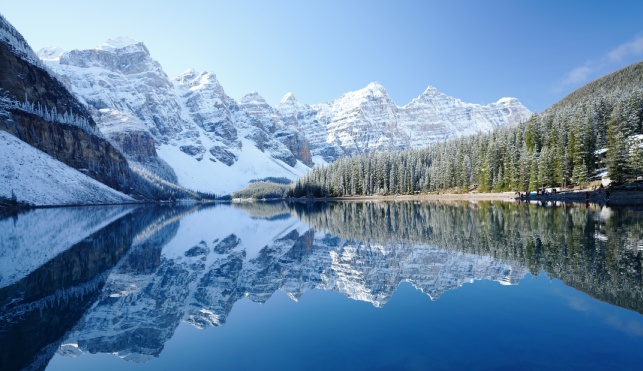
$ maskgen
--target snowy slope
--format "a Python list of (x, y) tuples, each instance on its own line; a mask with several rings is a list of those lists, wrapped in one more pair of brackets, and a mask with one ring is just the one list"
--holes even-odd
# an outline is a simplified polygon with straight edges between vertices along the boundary
[[(431, 87), (407, 105), (398, 107), (381, 84), (373, 83), (330, 102), (310, 105), (299, 102), (290, 92), (273, 108), (257, 93), (249, 93), (237, 101), (227, 95), (214, 73), (189, 70), (170, 81), (158, 62), (152, 59), (144, 44), (123, 37), (101, 44), (94, 49), (63, 51), (57, 48), (44, 48), (38, 53), (43, 62), (67, 81), (74, 92), (89, 105), (94, 119), (114, 144), (124, 143), (123, 136), (133, 133), (131, 126), (136, 123), (139, 136), (152, 136), (159, 156), (172, 167), (180, 184), (188, 188), (217, 193), (231, 193), (246, 185), (250, 180), (270, 176), (294, 179), (314, 166), (333, 161), (342, 156), (382, 150), (400, 150), (423, 147), (452, 137), (490, 131), (501, 126), (517, 124), (532, 115), (516, 98), (504, 98), (495, 103), (484, 105), (466, 103), (442, 93)], [(136, 161), (145, 163), (138, 153)]]
[[(54, 47), (40, 50), (41, 59), (63, 79), (80, 98), (89, 105), (93, 117), (105, 135), (128, 156), (129, 160), (145, 166), (153, 161), (156, 156), (172, 167), (180, 184), (186, 188), (220, 194), (229, 193), (244, 187), (251, 180), (270, 176), (296, 179), (309, 169), (298, 157), (305, 161), (310, 155), (306, 145), (298, 145), (298, 135), (291, 129), (269, 118), (260, 120), (257, 111), (265, 108), (272, 110), (261, 98), (237, 102), (226, 95), (213, 73), (190, 70), (171, 81), (143, 44), (124, 38), (109, 40), (93, 49), (64, 51)], [(132, 144), (146, 147), (138, 152)], [(148, 167), (148, 171), (155, 172), (156, 168)], [(292, 152), (299, 148), (299, 153)]]
[(37, 205), (107, 204), (130, 202), (135, 201), (130, 197), (112, 189), (105, 185), (62, 163), (11, 135), (0, 130), (0, 156), (3, 160), (0, 166), (0, 197), (11, 198), (14, 194), (17, 201)]
[[(298, 162), (295, 167), (291, 167), (282, 161), (273, 158), (258, 149), (249, 141), (244, 139), (242, 143), (244, 150), (239, 152), (237, 161), (234, 166), (228, 166), (221, 162), (214, 162), (209, 160), (197, 161), (180, 150), (180, 146), (170, 145), (162, 145), (157, 148), (158, 155), (173, 168), (181, 185), (189, 189), (200, 190), (206, 190), (219, 194), (226, 194), (243, 188), (252, 180), (261, 179), (274, 176), (295, 179), (303, 175), (310, 169)], [(202, 142), (209, 143), (207, 139), (203, 137)]]

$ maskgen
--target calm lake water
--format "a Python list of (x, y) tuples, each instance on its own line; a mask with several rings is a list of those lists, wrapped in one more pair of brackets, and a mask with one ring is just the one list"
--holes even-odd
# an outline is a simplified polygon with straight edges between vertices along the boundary
[(635, 209), (522, 204), (401, 202), (397, 203), (273, 203), (164, 206), (121, 206), (42, 209), (0, 217), (0, 370), (96, 370), (328, 370), (418, 370), (485, 369), (640, 370), (643, 364), (643, 212)]

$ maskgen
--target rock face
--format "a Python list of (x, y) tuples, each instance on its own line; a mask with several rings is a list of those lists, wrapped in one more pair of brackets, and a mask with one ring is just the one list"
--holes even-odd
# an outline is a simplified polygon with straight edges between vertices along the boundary
[(297, 127), (306, 134), (313, 154), (330, 162), (343, 155), (351, 155), (382, 150), (400, 150), (424, 147), (436, 142), (459, 136), (487, 132), (502, 126), (516, 124), (529, 118), (531, 114), (516, 98), (502, 98), (498, 102), (487, 105), (465, 103), (456, 98), (450, 97), (430, 87), (421, 95), (405, 106), (399, 107), (394, 103), (383, 86), (378, 83), (372, 83), (363, 89), (348, 93), (331, 102), (309, 106), (300, 104), (289, 94), (275, 107), (283, 122)]
[(118, 190), (131, 191), (130, 170), (126, 158), (103, 137), (87, 109), (73, 96), (61, 82), (50, 74), (20, 35), (4, 18), (0, 17), (0, 129), (11, 134), (62, 162), (85, 173), (96, 180)]
[[(372, 83), (363, 89), (348, 93), (330, 102), (312, 105), (302, 104), (289, 92), (275, 107), (271, 106), (257, 93), (249, 93), (237, 101), (228, 96), (213, 73), (189, 70), (171, 81), (142, 43), (122, 38), (108, 41), (91, 50), (60, 51), (54, 48), (44, 49), (38, 52), (43, 61), (66, 81), (75, 93), (87, 103), (94, 118), (102, 130), (109, 128), (107, 137), (131, 159), (150, 169), (149, 163), (167, 163), (172, 168), (181, 184), (189, 188), (213, 192), (233, 192), (252, 180), (272, 176), (294, 179), (303, 174), (313, 165), (333, 161), (342, 156), (385, 150), (401, 150), (421, 147), (456, 136), (486, 132), (501, 126), (514, 124), (527, 119), (531, 113), (514, 98), (504, 98), (490, 105), (469, 104), (445, 95), (430, 87), (424, 93), (407, 105), (398, 107), (380, 83)], [(156, 151), (152, 152), (152, 140)]]
[(129, 160), (155, 173), (160, 169), (165, 179), (178, 181), (188, 188), (217, 193), (227, 193), (239, 189), (252, 180), (273, 176), (281, 176), (293, 179), (304, 174), (312, 163), (310, 151), (303, 135), (279, 122), (271, 107), (257, 94), (251, 94), (237, 102), (226, 95), (213, 73), (190, 70), (171, 81), (143, 44), (121, 38), (104, 43), (91, 50), (62, 52), (56, 49), (41, 50), (40, 56), (88, 105), (92, 115), (108, 139), (123, 151)]
[(465, 103), (458, 99), (446, 95), (429, 86), (422, 95), (400, 109), (400, 125), (408, 136), (411, 147), (420, 147), (432, 142), (443, 140), (456, 135), (469, 135), (481, 132), (488, 132), (505, 125), (512, 125), (527, 120), (532, 114), (516, 98), (503, 98), (494, 103), (484, 105)]

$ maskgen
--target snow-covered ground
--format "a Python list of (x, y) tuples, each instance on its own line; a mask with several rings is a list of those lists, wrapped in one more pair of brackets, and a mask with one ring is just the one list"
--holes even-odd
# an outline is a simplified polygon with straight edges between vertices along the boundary
[(89, 177), (77, 170), (59, 161), (13, 136), (3, 131), (0, 131), (0, 183), (0, 197), (10, 198), (14, 195), (17, 201), (39, 206), (93, 204), (111, 204), (135, 201), (134, 199), (103, 184)]
[[(298, 161), (295, 167), (290, 167), (282, 161), (274, 158), (268, 154), (261, 151), (248, 140), (242, 139), (242, 148), (239, 152), (239, 157), (234, 166), (228, 166), (220, 162), (209, 161), (207, 155), (203, 160), (198, 161), (182, 152), (179, 147), (171, 144), (157, 147), (158, 155), (174, 169), (180, 184), (188, 189), (197, 190), (206, 190), (219, 194), (227, 194), (241, 189), (247, 185), (251, 180), (262, 179), (269, 177), (283, 177), (294, 180), (303, 175), (310, 169)], [(213, 144), (204, 134), (200, 140), (207, 146)]]

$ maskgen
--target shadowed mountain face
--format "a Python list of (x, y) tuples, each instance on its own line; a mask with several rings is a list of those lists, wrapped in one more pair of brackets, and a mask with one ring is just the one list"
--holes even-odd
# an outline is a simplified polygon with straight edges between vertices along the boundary
[(130, 169), (124, 156), (101, 135), (89, 112), (67, 88), (45, 68), (21, 36), (4, 18), (0, 15), (0, 129), (11, 134), (73, 168), (81, 170), (87, 175), (117, 190), (130, 191)]
[[(318, 203), (218, 205), (214, 207), (119, 208), (105, 214), (105, 208), (96, 208), (95, 221), (83, 214), (91, 208), (69, 209), (57, 218), (86, 223), (85, 232), (68, 239), (68, 246), (58, 238), (55, 257), (39, 258), (37, 252), (47, 244), (26, 238), (35, 227), (47, 232), (48, 210), (38, 210), (0, 220), (0, 270), (4, 277), (0, 291), (0, 356), (7, 369), (42, 368), (56, 351), (68, 356), (90, 353), (111, 353), (130, 361), (143, 362), (158, 356), (182, 320), (197, 327), (223, 326), (235, 303), (243, 298), (264, 303), (279, 289), (296, 300), (312, 289), (335, 291), (355, 300), (368, 302), (377, 307), (385, 306), (402, 281), (408, 282), (434, 300), (464, 284), (478, 280), (490, 280), (514, 286), (529, 272), (537, 275), (542, 271), (600, 300), (643, 313), (643, 285), (641, 274), (643, 238), (641, 212), (579, 207), (539, 207), (509, 204), (440, 204), (410, 203)], [(50, 237), (65, 235), (64, 229), (50, 228)], [(28, 334), (38, 333), (37, 342)]]

